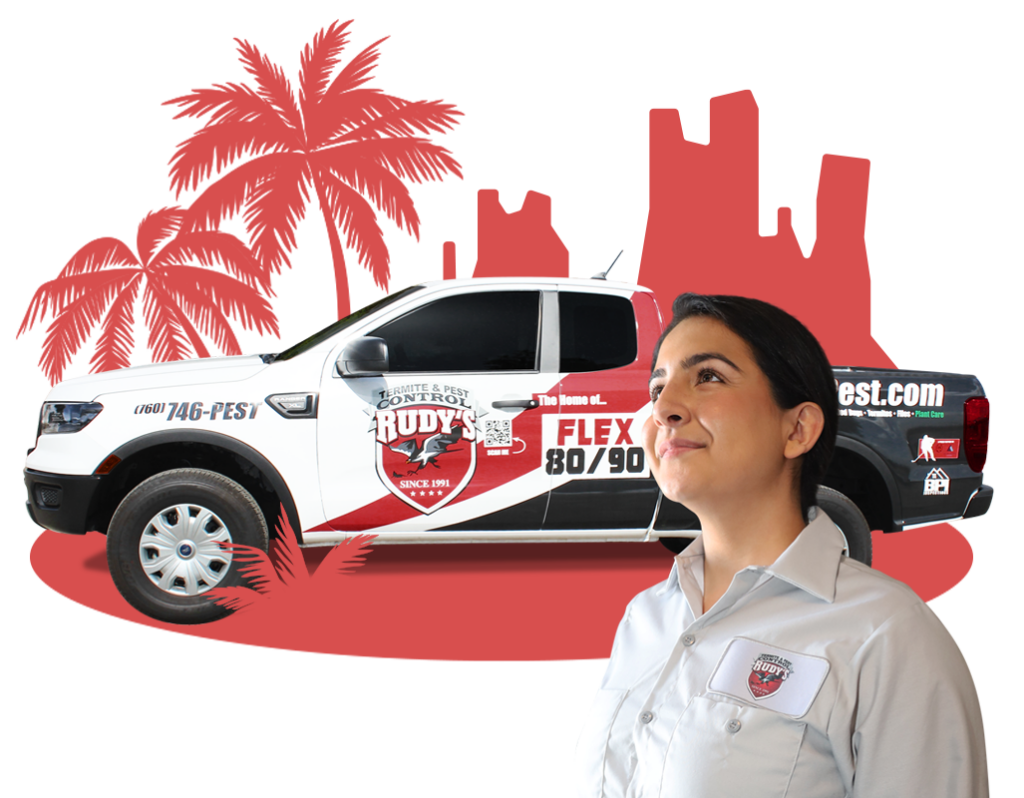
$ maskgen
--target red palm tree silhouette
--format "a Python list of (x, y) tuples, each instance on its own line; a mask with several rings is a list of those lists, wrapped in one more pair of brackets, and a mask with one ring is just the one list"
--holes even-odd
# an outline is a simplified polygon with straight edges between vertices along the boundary
[[(364, 564), (376, 535), (356, 535), (333, 547), (324, 558), (313, 575), (309, 573), (301, 550), (282, 504), (277, 525), (277, 534), (271, 543), (270, 555), (258, 548), (241, 544), (219, 544), (230, 551), (239, 565), (239, 572), (249, 580), (250, 587), (222, 587), (211, 589), (205, 594), (207, 598), (231, 611), (257, 606), (264, 609), (272, 602), (280, 621), (290, 626), (308, 624), (316, 630), (318, 609), (335, 604), (339, 578), (348, 575)], [(262, 620), (271, 620), (269, 613)]]

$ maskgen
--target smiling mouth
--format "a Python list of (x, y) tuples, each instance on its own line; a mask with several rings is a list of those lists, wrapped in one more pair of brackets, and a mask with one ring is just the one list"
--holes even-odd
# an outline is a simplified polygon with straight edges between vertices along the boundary
[(700, 444), (696, 442), (684, 439), (669, 439), (660, 444), (658, 448), (658, 455), (660, 459), (669, 458), (697, 450), (705, 448), (705, 444)]

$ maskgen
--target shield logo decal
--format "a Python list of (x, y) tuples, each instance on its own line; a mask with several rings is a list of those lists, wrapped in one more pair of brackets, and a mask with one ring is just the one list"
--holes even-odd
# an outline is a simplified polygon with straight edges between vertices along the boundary
[(417, 402), (376, 411), (376, 465), (379, 478), (394, 495), (421, 513), (429, 514), (441, 508), (457, 497), (471, 480), (475, 472), (477, 459), (476, 444), (475, 412), (463, 405)]
[(747, 687), (754, 700), (760, 700), (775, 694), (792, 673), (792, 662), (782, 657), (766, 653), (762, 653), (756, 658), (747, 679)]

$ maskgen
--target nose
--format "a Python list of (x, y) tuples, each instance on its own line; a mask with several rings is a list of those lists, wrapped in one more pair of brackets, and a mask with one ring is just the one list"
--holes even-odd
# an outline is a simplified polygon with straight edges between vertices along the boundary
[(655, 423), (659, 426), (675, 427), (685, 425), (690, 419), (691, 413), (686, 392), (670, 382), (664, 385), (653, 406), (652, 417)]

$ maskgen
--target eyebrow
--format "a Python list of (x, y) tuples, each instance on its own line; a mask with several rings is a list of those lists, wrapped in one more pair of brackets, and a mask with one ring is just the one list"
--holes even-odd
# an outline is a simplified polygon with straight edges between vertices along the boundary
[[(741, 369), (732, 361), (721, 353), (711, 352), (695, 353), (679, 363), (684, 370), (690, 370), (695, 366), (708, 360), (716, 359), (725, 363), (737, 371), (743, 373)], [(666, 374), (665, 368), (659, 368), (652, 371), (650, 377), (652, 379), (664, 377)]]

